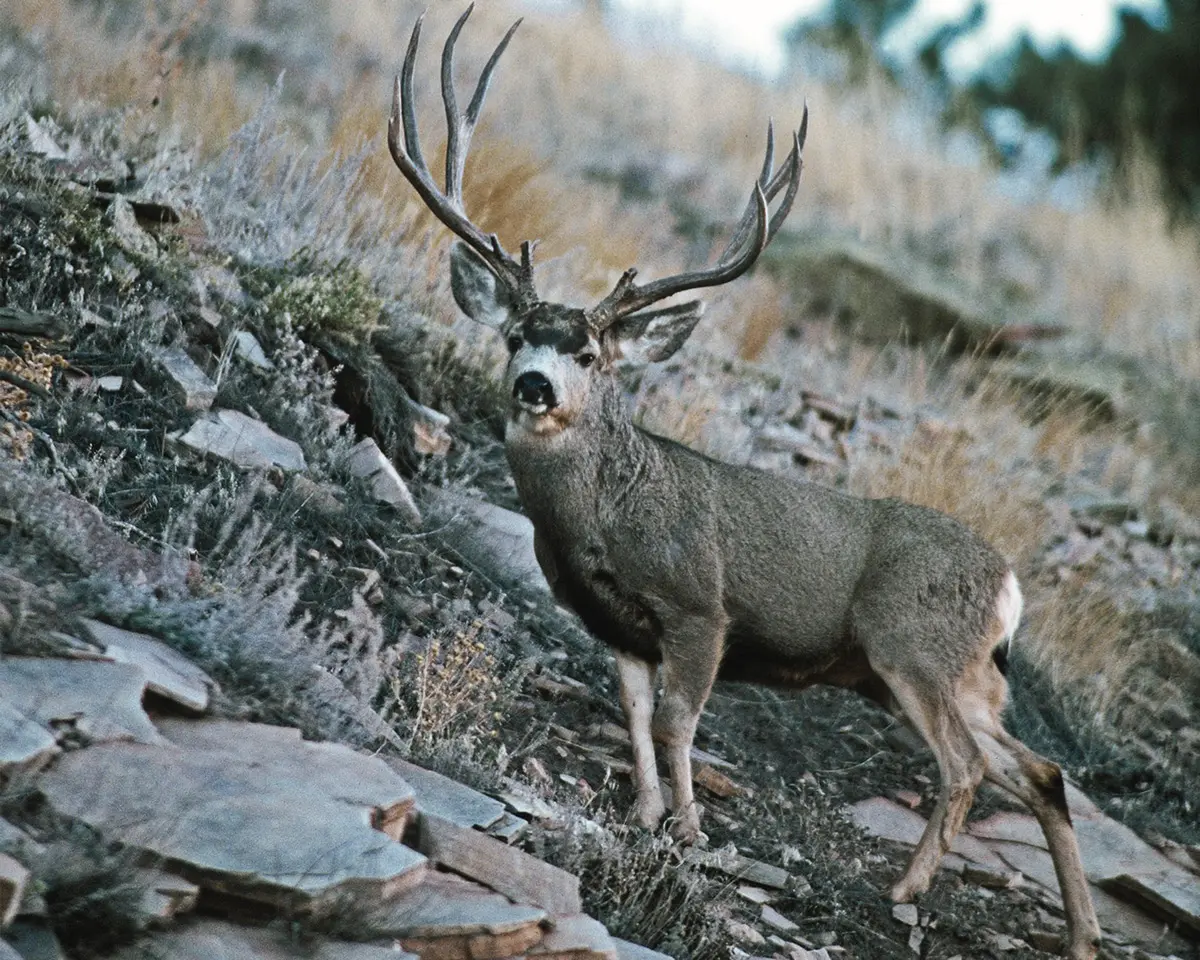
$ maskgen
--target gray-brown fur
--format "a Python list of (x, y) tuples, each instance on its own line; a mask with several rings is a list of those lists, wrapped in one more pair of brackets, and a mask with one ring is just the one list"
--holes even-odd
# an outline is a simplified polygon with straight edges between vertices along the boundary
[[(917, 728), (938, 759), (942, 793), (905, 874), (892, 889), (893, 899), (906, 901), (926, 891), (940, 860), (964, 822), (977, 786), (985, 776), (1028, 804), (1044, 829), (1063, 893), (1069, 928), (1067, 957), (1093, 960), (1100, 933), (1066, 806), (1060, 769), (1010, 736), (999, 723), (1008, 688), (999, 668), (1020, 616), (1020, 590), (1006, 562), (973, 532), (944, 514), (895, 500), (866, 500), (717, 461), (634, 427), (613, 371), (622, 358), (665, 361), (686, 341), (704, 311), (698, 300), (648, 311), (655, 302), (690, 289), (728, 282), (748, 268), (778, 229), (797, 190), (804, 123), (783, 170), (772, 176), (773, 136), (745, 213), (727, 250), (714, 267), (638, 285), (631, 269), (599, 305), (586, 309), (542, 302), (533, 286), (532, 243), (523, 243), (519, 262), (467, 220), (461, 208), (462, 155), (450, 148), (446, 191), (435, 186), (417, 147), (411, 88), (418, 24), (396, 90), (388, 141), (398, 166), (440, 219), (462, 239), (451, 252), (451, 287), (465, 314), (501, 332), (511, 352), (504, 383), (511, 399), (505, 445), (520, 498), (534, 526), (537, 558), (556, 595), (578, 612), (590, 631), (614, 650), (633, 751), (637, 823), (654, 829), (665, 814), (654, 743), (664, 748), (674, 790), (673, 832), (686, 843), (701, 836), (688, 757), (696, 725), (715, 680), (721, 677), (799, 688), (819, 681), (852, 688), (882, 703)], [(465, 121), (449, 108), (450, 124), (468, 141), (497, 54), (490, 62)], [(450, 74), (454, 39), (465, 21), (464, 14), (445, 49), (444, 68)], [(784, 197), (771, 215), (767, 204), (781, 192)]]

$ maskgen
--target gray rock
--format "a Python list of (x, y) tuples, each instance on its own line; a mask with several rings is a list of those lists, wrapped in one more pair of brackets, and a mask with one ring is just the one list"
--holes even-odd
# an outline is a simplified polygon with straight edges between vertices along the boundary
[(165, 743), (143, 710), (142, 703), (146, 680), (141, 668), (129, 664), (76, 660), (9, 657), (0, 662), (0, 700), (43, 728), (61, 733), (69, 729), (88, 742), (101, 743), (117, 740), (147, 745)]
[(12, 856), (6, 853), (0, 853), (0, 928), (6, 927), (13, 921), (21, 904), (30, 876), (29, 870)]
[(503, 803), (433, 771), (426, 770), (400, 758), (390, 757), (385, 762), (412, 787), (416, 796), (416, 806), (419, 811), (437, 816), (457, 825), (469, 828), (489, 828), (505, 816), (505, 807)]
[(314, 943), (306, 941), (302, 947), (285, 931), (259, 927), (243, 927), (208, 917), (192, 919), (170, 930), (158, 932), (135, 945), (112, 953), (113, 960), (144, 960), (147, 956), (159, 960), (242, 960), (247, 957), (259, 960), (294, 960), (300, 956), (308, 960), (418, 960), (415, 956), (391, 946), (326, 940)]
[(617, 951), (618, 960), (672, 960), (669, 956), (634, 943), (614, 937), (614, 941)]
[(159, 640), (93, 620), (84, 620), (85, 624), (93, 640), (100, 644), (106, 657), (116, 662), (132, 664), (140, 668), (145, 676), (146, 688), (189, 709), (202, 712), (207, 709), (210, 691), (215, 685), (214, 681), (202, 670), (185, 657)]
[(306, 462), (299, 444), (274, 432), (263, 423), (234, 410), (222, 409), (209, 412), (198, 419), (186, 433), (168, 435), (170, 439), (196, 452), (226, 461), (242, 469), (266, 469), (277, 466), (287, 471), (302, 471), (306, 469)]
[(214, 298), (234, 306), (244, 305), (248, 298), (240, 281), (234, 273), (226, 267), (210, 264), (197, 269), (192, 280), (202, 305), (209, 306)]
[(5, 938), (8, 944), (22, 960), (67, 960), (67, 956), (53, 931), (44, 923), (34, 921), (20, 920), (5, 931)]
[(350, 892), (364, 908), (391, 899), (422, 881), (426, 858), (397, 842), (413, 802), (412, 790), (379, 759), (362, 756), (339, 744), (303, 742), (297, 730), (228, 721), (163, 720), (159, 725), (170, 742), (156, 748), (114, 742), (67, 754), (36, 783), (53, 810), (92, 826), (108, 840), (143, 852), (205, 888), (290, 909), (329, 903)]
[[(850, 806), (847, 810), (851, 820), (871, 835), (895, 842), (915, 846), (924, 832), (926, 821), (921, 815), (886, 798), (877, 797), (861, 801)], [(1005, 870), (1005, 863), (980, 840), (971, 834), (961, 833), (955, 838), (950, 850), (963, 860), (970, 861), (995, 870)], [(943, 868), (954, 866), (954, 859), (943, 859)]]
[(158, 347), (150, 349), (150, 354), (159, 370), (171, 385), (172, 391), (188, 410), (205, 411), (211, 407), (217, 395), (217, 386), (181, 347)]
[(24, 115), (25, 131), (25, 137), (29, 151), (42, 156), (49, 160), (59, 161), (68, 159), (68, 153), (59, 144), (50, 128), (52, 121), (48, 120), (43, 124), (27, 113)]
[(441, 527), (441, 534), (445, 542), (488, 577), (500, 583), (515, 584), (549, 593), (549, 589), (534, 552), (534, 536), (532, 523), (521, 514), (446, 490), (432, 490), (428, 499), (433, 520)]
[(529, 958), (545, 957), (554, 960), (568, 956), (574, 960), (618, 960), (617, 946), (603, 925), (598, 921), (584, 914), (555, 917), (543, 940), (525, 954)]
[(374, 440), (368, 437), (353, 447), (347, 456), (346, 465), (352, 475), (367, 480), (370, 484), (373, 496), (378, 500), (396, 507), (414, 526), (420, 526), (422, 520), (420, 512), (407, 486), (388, 457), (384, 455)]
[(275, 365), (267, 356), (260, 343), (253, 333), (245, 330), (238, 330), (233, 335), (234, 350), (237, 356), (256, 368), (266, 371), (275, 370)]
[(1007, 307), (993, 298), (965, 288), (954, 277), (900, 251), (879, 249), (849, 238), (805, 238), (785, 232), (778, 236), (761, 260), (806, 300), (822, 302), (859, 337), (874, 342), (935, 342), (954, 352), (979, 348), (995, 349), (1058, 336), (1062, 329), (1050, 323), (1011, 322)]
[(112, 201), (104, 218), (110, 227), (119, 245), (128, 253), (147, 259), (156, 259), (159, 254), (157, 242), (139, 225), (134, 208), (124, 197), (116, 196)]
[(19, 771), (35, 771), (50, 761), (58, 752), (56, 740), (44, 727), (30, 719), (0, 698), (0, 774), (6, 775)]
[[(371, 916), (371, 928), (384, 935), (395, 937), (408, 949), (423, 955), (433, 941), (445, 941), (452, 937), (501, 936), (535, 931), (533, 941), (511, 952), (518, 955), (541, 940), (540, 924), (546, 919), (546, 912), (533, 907), (516, 904), (487, 888), (450, 874), (430, 872), (421, 886), (380, 906)], [(492, 954), (503, 957), (511, 954)]]

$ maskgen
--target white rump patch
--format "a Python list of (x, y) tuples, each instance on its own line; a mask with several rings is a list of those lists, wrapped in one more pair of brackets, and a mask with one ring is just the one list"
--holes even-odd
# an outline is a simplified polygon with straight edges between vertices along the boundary
[(995, 612), (1002, 631), (1002, 637), (1007, 646), (1011, 647), (1011, 643), (1017, 629), (1023, 610), (1023, 597), (1015, 574), (1009, 570), (1004, 580), (996, 600)]

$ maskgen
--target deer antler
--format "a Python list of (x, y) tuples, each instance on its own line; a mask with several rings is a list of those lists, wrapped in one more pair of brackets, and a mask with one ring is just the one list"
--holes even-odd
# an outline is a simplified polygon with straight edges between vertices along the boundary
[[(745, 211), (730, 240), (714, 267), (664, 278), (642, 286), (635, 284), (636, 268), (626, 270), (610, 294), (587, 314), (594, 330), (601, 331), (620, 319), (653, 303), (687, 290), (725, 284), (745, 273), (772, 240), (790, 211), (798, 188), (802, 166), (802, 152), (807, 133), (808, 109), (806, 104), (800, 127), (793, 135), (793, 145), (783, 167), (772, 177), (775, 147), (773, 124), (768, 125), (767, 145), (761, 173), (754, 185)], [(769, 215), (768, 205), (786, 185), (783, 199), (773, 215)]]
[(472, 2), (456, 23), (444, 44), (441, 67), (441, 82), (448, 132), (445, 168), (445, 192), (438, 188), (422, 155), (414, 111), (413, 76), (424, 13), (418, 18), (411, 35), (401, 72), (395, 80), (392, 110), (388, 125), (388, 146), (396, 165), (438, 219), (480, 255), (518, 302), (530, 302), (537, 299), (533, 284), (532, 257), (534, 243), (523, 241), (519, 262), (503, 250), (495, 234), (486, 234), (471, 222), (464, 211), (462, 185), (466, 156), (495, 67), (521, 21), (516, 21), (501, 40), (484, 66), (465, 114), (459, 113), (453, 78), (454, 49), (459, 35), (475, 6)]

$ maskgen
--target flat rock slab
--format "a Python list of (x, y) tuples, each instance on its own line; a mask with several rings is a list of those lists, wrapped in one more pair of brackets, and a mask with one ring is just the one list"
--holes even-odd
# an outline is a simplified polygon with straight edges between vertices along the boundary
[(35, 771), (49, 762), (59, 751), (55, 738), (49, 731), (3, 700), (0, 694), (0, 774), (7, 774), (17, 771)]
[(347, 453), (346, 464), (351, 474), (367, 481), (375, 498), (396, 508), (415, 526), (421, 526), (421, 514), (407, 486), (391, 461), (380, 449), (374, 439), (368, 437), (357, 444)]
[(48, 731), (72, 730), (91, 743), (121, 740), (144, 744), (161, 744), (165, 742), (142, 709), (142, 699), (145, 687), (145, 675), (139, 667), (127, 664), (81, 660), (9, 657), (0, 662), (0, 701)]
[(378, 759), (365, 757), (339, 744), (303, 742), (297, 731), (263, 725), (213, 720), (164, 720), (160, 726), (169, 742), (160, 747), (114, 742), (67, 754), (37, 781), (38, 788), (57, 812), (89, 824), (110, 841), (141, 850), (161, 861), (165, 867), (208, 889), (295, 910), (351, 891), (365, 907), (403, 892), (421, 881), (426, 858), (392, 839), (401, 834), (413, 801), (411, 788)]
[(495, 505), (443, 490), (431, 490), (429, 494), (434, 518), (442, 527), (441, 535), (450, 546), (490, 578), (502, 583), (515, 583), (549, 593), (549, 588), (535, 556), (533, 525), (527, 517)]
[(106, 657), (116, 662), (133, 664), (141, 669), (145, 676), (146, 688), (191, 710), (202, 712), (207, 709), (210, 690), (216, 685), (206, 673), (181, 654), (157, 639), (122, 629), (94, 620), (85, 620), (84, 623), (94, 641), (101, 645)]
[[(919, 814), (886, 798), (878, 797), (858, 802), (847, 808), (850, 818), (860, 827), (873, 836), (915, 847), (924, 831), (927, 821)], [(960, 832), (951, 847), (951, 851), (963, 859), (996, 870), (1006, 871), (1006, 863), (978, 838)], [(943, 866), (948, 865), (944, 858)]]
[(540, 943), (528, 951), (527, 957), (542, 960), (618, 960), (617, 946), (602, 923), (584, 914), (555, 917)]
[(4, 932), (4, 939), (22, 960), (66, 960), (66, 955), (53, 931), (44, 924), (22, 920), (15, 923)]
[[(1183, 923), (1200, 932), (1200, 883), (1191, 871), (1184, 869), (1136, 835), (1132, 830), (1109, 817), (1093, 805), (1073, 798), (1072, 806), (1073, 821), (1086, 874), (1092, 882), (1123, 898), (1136, 900)], [(970, 826), (971, 833), (990, 842), (995, 850), (1001, 842), (1010, 850), (1005, 859), (1015, 854), (1007, 845), (1021, 844), (1043, 850), (1047, 847), (1035, 818), (1026, 814), (1002, 812)]]
[(282, 931), (263, 928), (243, 927), (212, 918), (195, 918), (172, 930), (159, 932), (131, 947), (125, 948), (111, 955), (114, 960), (145, 960), (148, 956), (160, 960), (292, 960), (416, 960), (416, 956), (397, 949), (392, 945), (378, 945), (337, 941), (297, 942)]
[(429, 871), (421, 885), (386, 904), (370, 915), (367, 923), (374, 934), (395, 937), (404, 948), (420, 955), (423, 960), (490, 960), (523, 954), (542, 941), (546, 912), (535, 907), (514, 904), (504, 897), (467, 880), (446, 873)]
[(568, 915), (582, 913), (579, 878), (475, 829), (465, 828), (426, 813), (421, 813), (419, 837), (420, 850), (431, 860), (481, 883), (516, 901), (535, 905), (553, 914)]
[(670, 956), (640, 945), (614, 937), (614, 943), (616, 947), (618, 960), (673, 960)]
[(299, 472), (306, 470), (306, 463), (302, 449), (297, 443), (276, 433), (265, 424), (237, 411), (221, 409), (209, 412), (198, 419), (185, 434), (169, 434), (169, 438), (200, 454), (212, 456), (245, 470), (266, 469), (277, 466), (287, 471)]
[(187, 410), (206, 411), (211, 407), (217, 395), (217, 386), (181, 347), (161, 347), (151, 349), (150, 354), (157, 367), (171, 385), (172, 390)]
[(462, 827), (487, 829), (502, 820), (506, 812), (503, 803), (433, 771), (426, 770), (401, 758), (387, 758), (385, 762), (414, 789), (418, 812), (431, 814)]
[(760, 886), (776, 889), (786, 889), (791, 875), (783, 868), (745, 857), (739, 854), (719, 851), (692, 850), (684, 860), (710, 870), (714, 870), (738, 880), (744, 880)]

